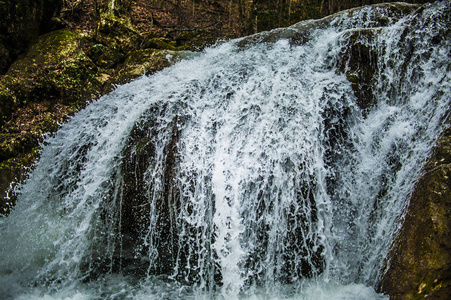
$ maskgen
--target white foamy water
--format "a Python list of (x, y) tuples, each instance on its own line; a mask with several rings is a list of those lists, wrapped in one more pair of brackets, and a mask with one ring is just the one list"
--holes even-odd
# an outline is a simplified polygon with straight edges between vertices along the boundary
[[(445, 127), (449, 108), (450, 72), (449, 8), (442, 2), (401, 19), (388, 18), (390, 26), (380, 27), (376, 20), (388, 12), (381, 8), (369, 8), (343, 13), (318, 22), (304, 22), (282, 31), (275, 31), (223, 44), (149, 77), (142, 77), (93, 103), (77, 114), (54, 135), (46, 140), (39, 162), (20, 191), (16, 209), (0, 222), (0, 293), (6, 299), (385, 299), (374, 291), (384, 259), (397, 231), (415, 181), (436, 140)], [(373, 104), (362, 108), (345, 73), (349, 61), (342, 67), (349, 46), (361, 28), (378, 33), (371, 38), (361, 30), (356, 41), (374, 54)]]

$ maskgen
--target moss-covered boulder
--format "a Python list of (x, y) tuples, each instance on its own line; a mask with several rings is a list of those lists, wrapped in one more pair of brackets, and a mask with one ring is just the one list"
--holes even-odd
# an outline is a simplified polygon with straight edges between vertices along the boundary
[(145, 39), (143, 44), (143, 48), (147, 48), (163, 50), (170, 50), (174, 51), (179, 50), (177, 49), (175, 41), (170, 41), (166, 39), (154, 37), (149, 39)]
[(96, 96), (99, 84), (96, 78), (97, 71), (97, 67), (81, 48), (81, 44), (86, 42), (86, 36), (63, 30), (60, 30), (40, 36), (38, 40), (28, 51), (24, 56), (14, 62), (8, 71), (7, 75), (18, 78), (26, 78), (33, 81), (33, 86), (30, 87), (30, 101), (45, 99), (49, 100), (62, 101), (67, 103), (81, 99), (87, 100)]
[(6, 75), (0, 77), (0, 127), (4, 125), (6, 121), (10, 118), (13, 112), (19, 107), (25, 105), (29, 97), (30, 91), (30, 87), (33, 83), (29, 79), (23, 78), (18, 78)]
[[(3, 125), (0, 132), (0, 161), (14, 157), (24, 150), (33, 148), (42, 134), (56, 129), (53, 123), (60, 122), (62, 114), (72, 112), (85, 104), (87, 100), (97, 97), (102, 83), (99, 79), (98, 68), (85, 53), (82, 49), (83, 44), (90, 41), (85, 36), (64, 30), (60, 30), (40, 36), (38, 40), (25, 54), (14, 62), (9, 69), (7, 75), (0, 77), (0, 98), (2, 102), (0, 109), (0, 125)], [(26, 134), (22, 134), (24, 123), (28, 126)], [(51, 114), (43, 117), (42, 113)], [(54, 120), (51, 115), (55, 114)]]
[(60, 124), (64, 122), (67, 116), (73, 113), (74, 109), (69, 106), (48, 101), (38, 103), (32, 102), (27, 104), (23, 107), (18, 108), (13, 114), (10, 120), (1, 128), (0, 135), (0, 215), (9, 213), (9, 210), (15, 205), (15, 196), (13, 190), (16, 184), (24, 179), (30, 167), (38, 156), (39, 150), (38, 142), (42, 141), (44, 134), (57, 130)]
[(116, 84), (124, 84), (144, 74), (150, 75), (167, 67), (184, 58), (194, 55), (193, 53), (186, 51), (156, 50), (158, 49), (146, 49), (142, 50), (137, 50), (130, 53), (127, 57), (122, 67), (112, 79), (111, 83)]
[(116, 67), (120, 63), (124, 60), (124, 54), (112, 48), (102, 44), (95, 44), (90, 47), (86, 53), (91, 60), (99, 67), (103, 69), (111, 69)]
[(0, 177), (4, 179), (0, 197), (0, 210), (6, 213), (14, 202), (7, 191), (11, 181), (17, 182), (25, 177), (26, 166), (30, 165), (36, 156), (32, 154), (46, 133), (55, 131), (66, 118), (78, 109), (84, 106), (88, 101), (112, 90), (114, 85), (126, 83), (141, 75), (154, 73), (189, 55), (189, 52), (149, 49), (132, 51), (125, 60), (125, 54), (114, 47), (97, 43), (85, 35), (63, 30), (59, 30), (39, 37), (36, 43), (31, 46), (27, 53), (14, 62), (6, 75), (0, 77), (0, 130), (0, 162), (2, 166)]
[(193, 31), (188, 31), (181, 34), (175, 39), (176, 44), (178, 49), (183, 48), (188, 49), (194, 51), (199, 51), (205, 48), (213, 45), (217, 43), (218, 39), (207, 32), (202, 30), (197, 30)]
[[(0, 177), (5, 180), (0, 188), (8, 188), (11, 181), (21, 180), (26, 166), (30, 165), (36, 155), (34, 150), (42, 139), (44, 134), (55, 131), (65, 118), (84, 105), (88, 100), (99, 96), (103, 82), (97, 67), (83, 51), (92, 41), (84, 35), (62, 30), (40, 36), (35, 44), (30, 47), (27, 52), (11, 65), (6, 75), (0, 77), (0, 163), (2, 167), (0, 171)], [(12, 203), (4, 193), (0, 197), (0, 207), (8, 207), (7, 203)]]
[(7, 70), (9, 66), (17, 56), (25, 51), (32, 41), (36, 39), (38, 35), (47, 32), (51, 30), (53, 26), (53, 18), (58, 15), (63, 3), (63, 0), (6, 0), (0, 2), (0, 74), (4, 74)]
[(417, 182), (410, 201), (410, 206), (400, 233), (393, 245), (387, 263), (386, 270), (380, 282), (380, 291), (389, 295), (391, 299), (448, 299), (451, 294), (451, 129), (448, 129), (439, 141), (422, 177)]

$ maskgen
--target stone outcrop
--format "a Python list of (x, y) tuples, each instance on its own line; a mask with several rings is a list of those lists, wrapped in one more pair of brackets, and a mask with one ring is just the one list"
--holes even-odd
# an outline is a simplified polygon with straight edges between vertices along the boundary
[(440, 139), (429, 162), (426, 166), (423, 174), (416, 184), (410, 201), (410, 205), (401, 230), (391, 249), (385, 272), (380, 282), (380, 291), (390, 295), (390, 299), (447, 299), (451, 293), (451, 129), (448, 129)]
[[(153, 274), (170, 274), (176, 263), (179, 248), (173, 227), (176, 222), (176, 212), (179, 208), (178, 198), (175, 194), (178, 190), (174, 188), (175, 180), (174, 174), (176, 165), (178, 135), (177, 118), (176, 116), (167, 128), (162, 129), (169, 137), (163, 151), (163, 174), (155, 175), (150, 186), (146, 179), (146, 172), (150, 166), (158, 164), (156, 152), (157, 147), (153, 135), (157, 134), (157, 123), (153, 118), (143, 120), (135, 125), (128, 140), (124, 153), (124, 160), (122, 168), (123, 192), (122, 198), (127, 200), (122, 203), (121, 233), (126, 241), (122, 244), (126, 245), (129, 255), (124, 255), (117, 260), (122, 260), (122, 265), (126, 266), (123, 273), (141, 273), (149, 272)], [(149, 270), (145, 260), (148, 248), (142, 244), (147, 245), (151, 244), (158, 245), (158, 256), (153, 258), (154, 262)], [(149, 118), (154, 114), (164, 114), (165, 105), (156, 105), (148, 110), (144, 115)], [(155, 226), (157, 233), (146, 238), (143, 244), (143, 235), (150, 226)], [(152, 186), (162, 184), (164, 192), (154, 193)], [(158, 217), (151, 220), (150, 216), (152, 209), (156, 209)]]

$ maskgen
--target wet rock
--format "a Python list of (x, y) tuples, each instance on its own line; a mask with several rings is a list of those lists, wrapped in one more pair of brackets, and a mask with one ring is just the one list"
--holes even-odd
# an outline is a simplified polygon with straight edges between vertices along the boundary
[[(373, 10), (379, 10), (383, 17), (374, 16), (372, 17), (368, 16), (368, 24), (369, 28), (348, 30), (344, 37), (347, 44), (346, 50), (339, 54), (339, 58), (336, 64), (339, 73), (343, 73), (351, 84), (358, 106), (362, 109), (364, 113), (374, 105), (376, 101), (373, 92), (378, 71), (377, 60), (377, 50), (373, 46), (375, 40), (381, 32), (381, 27), (391, 25), (397, 21), (402, 17), (413, 12), (419, 7), (418, 5), (402, 3), (384, 3), (374, 5)], [(302, 45), (311, 40), (314, 29), (323, 28), (329, 26), (332, 21), (337, 22), (336, 15), (317, 20), (311, 21), (304, 21), (287, 28), (281, 28), (273, 30), (267, 33), (258, 34), (245, 38), (238, 43), (238, 46), (245, 47), (259, 43), (274, 43), (281, 39), (288, 39), (292, 45)], [(356, 8), (341, 12), (337, 15), (349, 15), (349, 17), (360, 12), (363, 8)]]
[[(115, 269), (124, 266), (121, 271), (126, 274), (165, 274), (170, 275), (177, 261), (178, 245), (174, 226), (176, 222), (177, 198), (177, 190), (174, 186), (176, 181), (174, 174), (177, 162), (177, 142), (179, 138), (176, 116), (166, 128), (159, 129), (154, 117), (165, 112), (165, 106), (155, 107), (149, 109), (142, 121), (136, 124), (130, 135), (123, 155), (124, 159), (120, 176), (122, 184), (121, 191), (121, 225), (122, 244), (117, 247), (122, 249), (122, 253), (115, 261)], [(168, 138), (162, 153), (158, 153), (154, 138), (160, 130), (166, 133)], [(149, 244), (159, 249), (157, 253), (152, 254), (153, 263), (149, 264)], [(151, 176), (152, 172), (159, 168), (160, 159), (164, 161), (160, 173)], [(152, 235), (145, 234), (150, 226), (154, 228)], [(157, 218), (149, 218), (156, 211)], [(163, 191), (158, 191), (161, 184)]]
[(343, 72), (350, 83), (355, 95), (357, 99), (357, 103), (361, 109), (366, 110), (372, 107), (376, 101), (372, 89), (376, 80), (375, 75), (378, 69), (376, 49), (371, 47), (371, 41), (375, 39), (380, 32), (378, 29), (361, 29), (350, 31), (347, 38), (349, 44), (345, 52), (341, 54), (341, 59), (338, 64), (339, 69)]
[(379, 290), (389, 295), (391, 299), (447, 299), (451, 293), (451, 164), (451, 132), (449, 128), (439, 141), (429, 162), (425, 168), (425, 172), (417, 182), (410, 201), (410, 205), (401, 230), (391, 249), (386, 265), (386, 269), (380, 282)]

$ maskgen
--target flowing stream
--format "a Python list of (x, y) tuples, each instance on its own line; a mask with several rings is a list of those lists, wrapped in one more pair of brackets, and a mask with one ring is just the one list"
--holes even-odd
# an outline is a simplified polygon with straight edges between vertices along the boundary
[[(20, 188), (16, 209), (7, 217), (0, 220), (0, 296), (7, 299), (386, 299), (374, 291), (390, 246), (399, 228), (415, 182), (436, 140), (446, 127), (450, 104), (450, 8), (445, 1), (419, 8), (405, 4), (402, 10), (391, 6), (367, 7), (344, 12), (322, 20), (302, 22), (294, 26), (220, 44), (200, 54), (195, 54), (152, 76), (144, 76), (97, 100), (78, 113), (55, 134), (45, 140), (40, 160)], [(368, 67), (367, 83), (369, 92), (363, 100), (357, 96), (355, 77), (362, 77)]]

